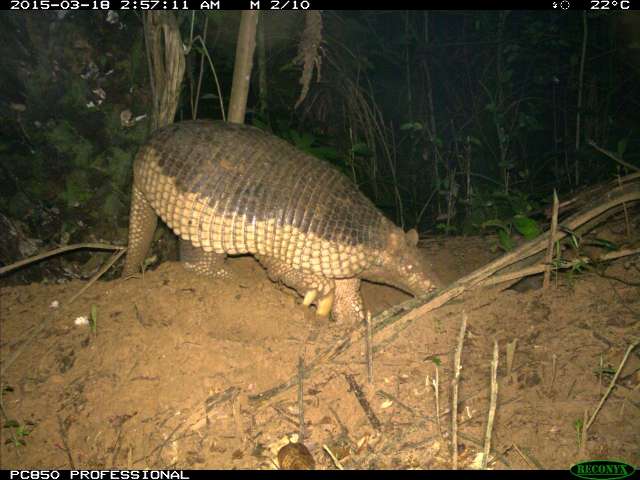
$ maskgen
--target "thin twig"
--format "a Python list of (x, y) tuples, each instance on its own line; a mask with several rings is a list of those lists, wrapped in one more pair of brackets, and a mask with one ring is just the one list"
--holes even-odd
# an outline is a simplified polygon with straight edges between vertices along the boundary
[(486, 469), (489, 455), (491, 448), (491, 439), (497, 403), (498, 386), (497, 377), (497, 372), (499, 355), (498, 342), (494, 340), (493, 358), (491, 364), (491, 388), (490, 405), (486, 430), (484, 446), (484, 452), (482, 460), (482, 469)]
[(432, 384), (434, 391), (435, 398), (436, 416), (436, 422), (439, 435), (442, 440), (444, 437), (441, 422), (440, 402), (439, 395), (439, 370), (437, 365), (435, 365), (435, 377)]
[[(627, 238), (630, 239), (631, 237), (631, 232), (629, 216), (627, 207), (626, 202), (623, 202), (622, 205), (625, 219), (625, 223)], [(617, 178), (618, 184), (621, 188), (622, 184), (622, 183), (620, 175), (618, 173)]]
[(555, 354), (552, 354), (552, 368), (551, 379), (549, 387), (549, 392), (550, 396), (553, 392), (553, 389), (557, 374), (557, 354), (553, 353)]
[(506, 350), (506, 359), (507, 365), (506, 378), (510, 381), (513, 365), (517, 344), (517, 338), (511, 342), (507, 343)]
[(553, 254), (554, 250), (558, 219), (559, 201), (556, 190), (554, 188), (553, 195), (553, 204), (552, 217), (550, 229), (549, 238), (545, 260), (546, 267), (544, 272), (543, 283), (543, 289), (549, 289)]
[(582, 428), (580, 432), (580, 440), (579, 451), (581, 456), (584, 457), (586, 456), (586, 448), (588, 435), (588, 431), (587, 424), (589, 416), (588, 415), (588, 409), (584, 409), (582, 425)]
[(623, 166), (635, 172), (640, 172), (640, 168), (632, 164), (627, 162), (620, 158), (612, 152), (603, 148), (599, 146), (592, 140), (588, 140), (587, 144)]
[[(570, 261), (564, 261), (560, 264), (554, 267), (558, 269), (568, 269), (581, 264), (598, 263), (610, 261), (620, 258), (633, 255), (640, 254), (640, 248), (634, 249), (626, 249), (617, 251), (609, 252), (596, 259), (590, 258), (585, 256), (574, 259)], [(485, 287), (494, 285), (541, 273), (545, 271), (547, 267), (546, 263), (542, 263), (530, 267), (506, 274), (496, 276), (481, 282), (480, 285)]]
[(70, 466), (71, 470), (75, 470), (75, 466), (74, 462), (68, 442), (67, 437), (67, 429), (64, 425), (64, 423), (59, 414), (57, 416), (59, 431), (61, 438), (64, 450), (67, 456)]
[(234, 419), (234, 423), (236, 432), (236, 436), (240, 444), (244, 446), (245, 442), (245, 436), (243, 430), (241, 413), (240, 396), (235, 396), (232, 400), (232, 411)]
[(69, 304), (76, 300), (80, 296), (94, 283), (123, 255), (126, 251), (126, 247), (113, 255), (110, 260), (106, 262), (104, 266), (85, 284), (68, 302)]
[(126, 250), (126, 247), (109, 245), (110, 244), (92, 243), (82, 243), (80, 244), (74, 244), (61, 247), (21, 260), (0, 268), (0, 275), (24, 266), (41, 260), (45, 258), (69, 251), (80, 249), (120, 250)]
[(366, 336), (365, 346), (366, 350), (367, 368), (367, 375), (369, 384), (373, 384), (373, 340), (372, 329), (371, 312), (367, 311), (365, 320)]
[(345, 374), (346, 379), (359, 404), (365, 413), (370, 423), (374, 429), (381, 431), (381, 424), (379, 420), (373, 411), (362, 390), (355, 379), (353, 375), (349, 374)]
[(404, 403), (400, 401), (397, 397), (382, 390), (377, 390), (376, 394), (391, 401), (399, 407), (408, 412), (414, 417), (419, 415), (410, 407)]
[(333, 462), (336, 467), (340, 470), (344, 470), (344, 468), (338, 459), (328, 446), (325, 444), (323, 444), (323, 448), (325, 451), (329, 456)]
[(591, 417), (586, 425), (584, 426), (585, 430), (588, 430), (595, 420), (596, 417), (606, 400), (612, 391), (619, 376), (622, 371), (625, 364), (629, 356), (634, 349), (640, 345), (640, 340), (639, 340), (629, 346), (607, 390), (601, 399), (599, 403)]
[(512, 445), (514, 449), (525, 461), (525, 462), (531, 466), (535, 466), (538, 470), (545, 470), (544, 466), (534, 457), (529, 453), (522, 450), (515, 444)]
[(302, 356), (300, 355), (298, 365), (298, 415), (299, 427), (299, 442), (303, 443), (305, 436), (305, 431), (304, 408), (304, 391), (303, 387), (304, 371), (304, 361)]
[(452, 384), (452, 405), (451, 409), (453, 460), (453, 469), (457, 471), (458, 467), (457, 420), (458, 404), (458, 391), (461, 368), (461, 357), (464, 340), (467, 324), (467, 313), (463, 309), (462, 316), (462, 322), (458, 339), (458, 342), (454, 358), (454, 374)]

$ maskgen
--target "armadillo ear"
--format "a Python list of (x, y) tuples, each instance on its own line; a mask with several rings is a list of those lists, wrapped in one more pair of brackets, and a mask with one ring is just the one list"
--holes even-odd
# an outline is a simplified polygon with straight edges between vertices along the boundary
[(417, 246), (419, 240), (419, 236), (417, 231), (416, 229), (412, 229), (406, 232), (406, 242), (409, 246), (413, 247)]

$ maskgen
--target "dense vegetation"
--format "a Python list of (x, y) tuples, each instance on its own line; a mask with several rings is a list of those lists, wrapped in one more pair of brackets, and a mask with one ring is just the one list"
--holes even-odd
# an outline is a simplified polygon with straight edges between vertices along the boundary
[[(247, 122), (273, 131), (306, 151), (330, 161), (352, 178), (391, 218), (406, 227), (448, 234), (498, 232), (502, 248), (508, 249), (515, 236), (535, 237), (545, 220), (543, 211), (554, 187), (562, 193), (624, 173), (624, 164), (639, 166), (640, 17), (636, 15), (571, 12), (322, 12), (322, 44), (309, 92), (299, 107), (301, 66), (295, 59), (305, 20), (301, 13), (269, 13), (262, 16)], [(142, 21), (136, 14), (93, 12), (0, 13), (0, 213), (49, 246), (94, 238), (125, 242), (133, 155), (148, 133), (148, 116), (151, 103)], [(183, 13), (179, 20), (187, 54), (187, 70), (177, 119), (221, 117), (221, 105), (228, 104), (239, 12)]]

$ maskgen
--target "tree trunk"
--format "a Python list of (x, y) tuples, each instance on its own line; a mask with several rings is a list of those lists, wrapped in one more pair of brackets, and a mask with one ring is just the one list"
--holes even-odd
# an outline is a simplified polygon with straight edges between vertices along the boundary
[(259, 11), (242, 11), (237, 45), (231, 96), (229, 104), (229, 122), (242, 124), (244, 121), (252, 68), (253, 64), (253, 58), (256, 42), (256, 30)]

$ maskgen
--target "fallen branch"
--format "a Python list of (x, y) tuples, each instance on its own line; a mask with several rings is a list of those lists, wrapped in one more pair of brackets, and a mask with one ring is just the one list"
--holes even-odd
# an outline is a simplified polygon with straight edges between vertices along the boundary
[(69, 245), (52, 250), (15, 262), (4, 267), (0, 268), (0, 276), (11, 271), (52, 256), (69, 251), (80, 249), (118, 250), (123, 250), (127, 247), (108, 245), (110, 244), (92, 243), (84, 243), (80, 244)]
[[(414, 298), (385, 310), (373, 318), (373, 335), (378, 334), (378, 343), (395, 335), (398, 331), (404, 329), (414, 320), (440, 307), (466, 291), (495, 282), (486, 280), (491, 276), (504, 269), (512, 266), (544, 250), (549, 240), (549, 231), (460, 279), (441, 291)], [(610, 215), (613, 208), (625, 202), (632, 202), (640, 200), (640, 174), (632, 174), (620, 179), (621, 187), (616, 180), (613, 188), (592, 201), (583, 209), (561, 222), (563, 229), (556, 232), (554, 240), (559, 241), (568, 235), (565, 231), (573, 231), (596, 218)], [(306, 365), (305, 377), (309, 378), (323, 363), (336, 357), (346, 351), (360, 340), (364, 334), (361, 327), (357, 325), (350, 329), (343, 338), (320, 353)], [(251, 402), (262, 403), (293, 387), (297, 382), (297, 373), (284, 382), (270, 389), (248, 397)], [(518, 275), (515, 279), (543, 272), (544, 268), (535, 271), (538, 267), (532, 267), (531, 273), (523, 274), (527, 270), (500, 275), (500, 282), (507, 281), (506, 275)], [(612, 259), (614, 255), (621, 252), (613, 252), (602, 257)], [(632, 251), (624, 251), (629, 255), (638, 252)]]
[[(580, 264), (599, 263), (605, 262), (628, 256), (640, 254), (640, 248), (634, 249), (626, 249), (607, 253), (596, 259), (590, 258), (585, 256), (576, 258), (572, 260), (564, 261), (554, 267), (557, 269), (566, 269), (571, 268)], [(484, 287), (510, 281), (545, 272), (547, 264), (538, 264), (533, 266), (507, 274), (499, 275), (483, 281), (479, 285)]]

